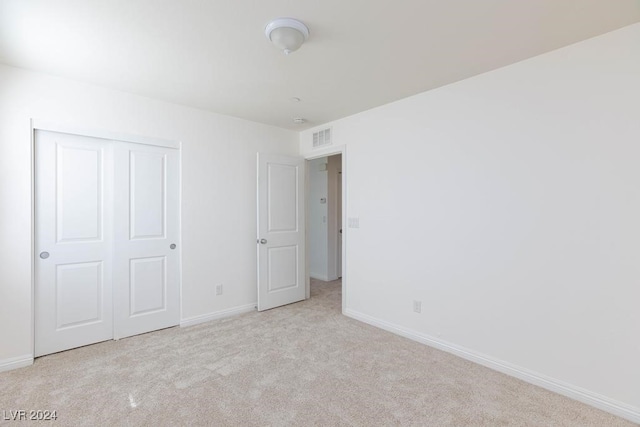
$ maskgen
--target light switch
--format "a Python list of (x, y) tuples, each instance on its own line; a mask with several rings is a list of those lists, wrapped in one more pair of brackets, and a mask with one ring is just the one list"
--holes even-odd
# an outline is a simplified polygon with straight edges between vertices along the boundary
[(348, 218), (348, 224), (349, 228), (359, 228), (359, 219), (358, 217), (354, 217), (352, 218)]

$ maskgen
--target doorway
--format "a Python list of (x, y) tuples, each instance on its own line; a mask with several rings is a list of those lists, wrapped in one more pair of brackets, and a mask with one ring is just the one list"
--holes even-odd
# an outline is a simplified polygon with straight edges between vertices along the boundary
[(308, 182), (307, 202), (308, 264), (308, 273), (311, 280), (318, 285), (322, 282), (333, 282), (342, 278), (343, 241), (342, 218), (342, 195), (343, 191), (342, 168), (343, 161), (342, 154), (336, 154), (307, 160)]

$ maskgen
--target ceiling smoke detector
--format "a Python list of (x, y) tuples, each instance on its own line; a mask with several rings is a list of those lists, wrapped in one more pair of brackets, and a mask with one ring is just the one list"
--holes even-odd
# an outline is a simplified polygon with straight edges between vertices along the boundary
[(272, 43), (287, 55), (299, 49), (309, 36), (309, 28), (302, 22), (292, 18), (277, 18), (269, 23), (265, 29), (265, 35)]

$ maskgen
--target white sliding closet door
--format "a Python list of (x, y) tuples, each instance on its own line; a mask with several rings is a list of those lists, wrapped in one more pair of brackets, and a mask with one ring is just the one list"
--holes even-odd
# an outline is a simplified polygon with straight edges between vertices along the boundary
[(115, 200), (114, 281), (116, 285), (114, 289), (115, 339), (177, 325), (180, 315), (179, 264), (180, 260), (179, 239), (179, 150), (146, 145), (122, 143), (118, 142), (115, 148), (115, 185), (117, 189)]
[(110, 144), (106, 140), (44, 131), (36, 131), (36, 214), (35, 247), (36, 251), (35, 280), (35, 357), (97, 342), (111, 339), (113, 335), (112, 306), (112, 187), (111, 183), (112, 155)]
[(177, 325), (180, 317), (179, 149), (121, 142), (61, 133), (37, 130), (35, 136), (36, 239), (35, 282), (35, 357), (106, 340), (125, 337)]

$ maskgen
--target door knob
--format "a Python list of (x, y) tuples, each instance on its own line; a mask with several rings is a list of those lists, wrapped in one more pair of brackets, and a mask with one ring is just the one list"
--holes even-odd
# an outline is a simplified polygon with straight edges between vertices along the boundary
[(48, 252), (44, 251), (45, 252), (41, 252), (39, 255), (41, 259), (45, 259), (49, 258), (50, 254)]
[(171, 244), (170, 246), (170, 250), (171, 248), (172, 250), (176, 248), (176, 244)]
[(267, 242), (267, 240), (263, 238), (264, 239), (260, 239), (260, 244), (266, 244)]

